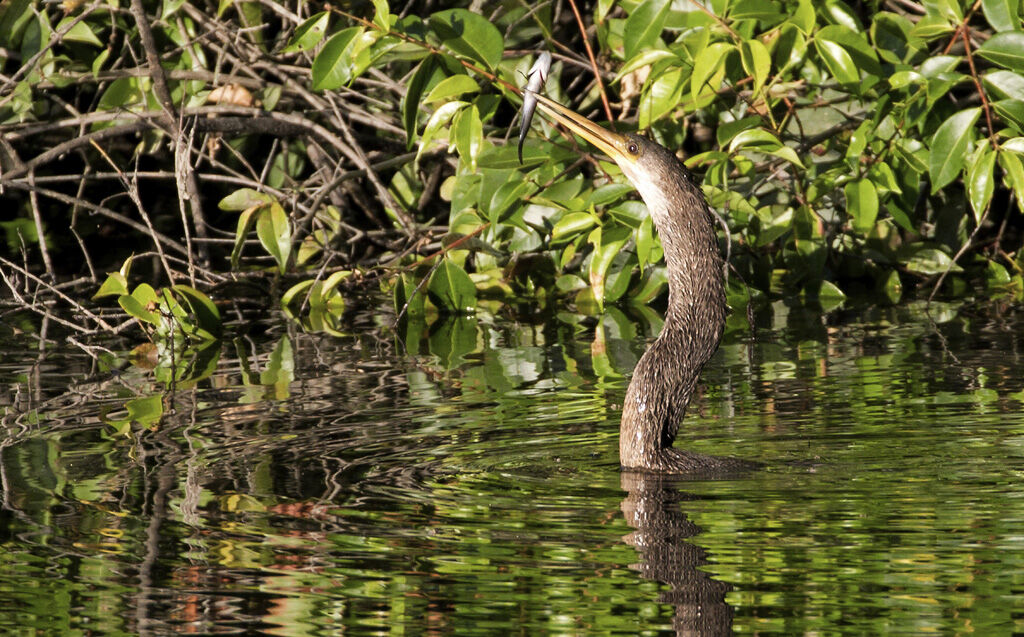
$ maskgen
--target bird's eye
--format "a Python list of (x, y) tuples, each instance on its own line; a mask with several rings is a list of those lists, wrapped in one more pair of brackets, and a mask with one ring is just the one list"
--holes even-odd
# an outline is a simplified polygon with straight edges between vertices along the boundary
[(638, 144), (634, 142), (630, 142), (627, 147), (627, 150), (630, 154), (635, 155), (639, 152)]

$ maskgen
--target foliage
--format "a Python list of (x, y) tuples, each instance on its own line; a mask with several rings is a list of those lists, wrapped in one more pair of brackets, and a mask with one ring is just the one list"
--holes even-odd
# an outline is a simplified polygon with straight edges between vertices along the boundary
[[(949, 295), (1022, 295), (1021, 219), (1024, 185), (1024, 41), (1019, 3), (1006, 0), (866, 3), (749, 0), (600, 2), (583, 7), (598, 64), (591, 67), (579, 27), (556, 5), (495, 4), (486, 15), (448, 6), (427, 16), (377, 0), (359, 15), (297, 3), (144, 3), (139, 0), (38, 6), (15, 0), (0, 6), (0, 163), (8, 253), (26, 252), (19, 277), (85, 275), (98, 287), (94, 263), (109, 269), (136, 252), (146, 281), (167, 280), (161, 303), (192, 301), (171, 283), (187, 271), (193, 289), (244, 278), (263, 286), (306, 329), (337, 332), (347, 290), (378, 283), (393, 294), (401, 315), (426, 316), (524, 300), (541, 309), (568, 300), (582, 313), (599, 313), (613, 303), (647, 303), (664, 294), (666, 278), (652, 221), (616, 168), (540, 121), (527, 139), (522, 166), (507, 139), (533, 49), (556, 51), (546, 93), (593, 118), (644, 131), (667, 147), (682, 149), (713, 207), (725, 221), (721, 244), (731, 252), (730, 303), (740, 307), (751, 294), (800, 295), (830, 309), (854, 292), (889, 304), (920, 283)], [(128, 300), (120, 305), (156, 336), (159, 324)]]

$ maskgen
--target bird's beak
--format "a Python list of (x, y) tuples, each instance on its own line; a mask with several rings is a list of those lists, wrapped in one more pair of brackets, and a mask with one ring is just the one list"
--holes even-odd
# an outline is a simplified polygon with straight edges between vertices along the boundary
[(632, 157), (625, 151), (628, 141), (627, 137), (609, 130), (599, 125), (552, 100), (538, 93), (534, 93), (541, 111), (552, 120), (565, 126), (601, 150), (614, 160), (621, 165), (623, 161), (632, 163)]

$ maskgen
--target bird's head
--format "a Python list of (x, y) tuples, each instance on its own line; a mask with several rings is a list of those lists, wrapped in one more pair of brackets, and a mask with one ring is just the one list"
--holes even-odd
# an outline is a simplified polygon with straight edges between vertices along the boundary
[(542, 95), (535, 93), (539, 109), (552, 120), (563, 125), (598, 148), (614, 160), (629, 180), (637, 189), (642, 197), (649, 205), (674, 187), (679, 187), (678, 180), (682, 178), (688, 180), (687, 173), (682, 164), (671, 151), (644, 136), (634, 133), (621, 134), (607, 129)]

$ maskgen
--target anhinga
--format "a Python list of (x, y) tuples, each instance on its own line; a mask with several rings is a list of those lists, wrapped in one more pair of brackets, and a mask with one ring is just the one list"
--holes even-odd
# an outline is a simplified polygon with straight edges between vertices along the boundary
[(541, 111), (600, 149), (615, 161), (646, 203), (661, 239), (668, 275), (669, 293), (668, 308), (661, 334), (640, 359), (627, 390), (620, 427), (620, 461), (623, 468), (676, 473), (708, 473), (733, 471), (755, 466), (745, 461), (693, 453), (671, 447), (702, 369), (717, 349), (723, 333), (726, 315), (723, 263), (716, 238), (713, 216), (700, 189), (693, 184), (686, 168), (671, 151), (639, 134), (612, 132), (536, 92), (528, 90), (526, 98), (536, 99)]

